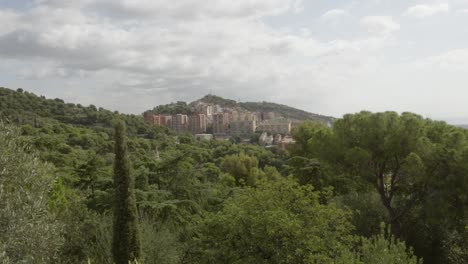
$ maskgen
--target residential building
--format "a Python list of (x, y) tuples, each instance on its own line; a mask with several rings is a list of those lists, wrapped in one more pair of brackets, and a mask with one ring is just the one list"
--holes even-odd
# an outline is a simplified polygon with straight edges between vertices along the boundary
[(232, 121), (229, 125), (229, 131), (230, 135), (236, 136), (245, 135), (249, 135), (254, 133), (256, 128), (256, 122), (253, 120), (240, 120), (236, 121)]
[(274, 112), (262, 112), (261, 115), (261, 120), (264, 121), (274, 119), (276, 116)]
[(199, 114), (190, 115), (188, 118), (188, 125), (189, 131), (193, 134), (202, 134), (206, 133), (207, 125), (206, 115), (204, 114), (199, 113)]
[(286, 135), (290, 134), (291, 130), (291, 122), (272, 122), (264, 121), (258, 126), (257, 131), (270, 133), (271, 134), (279, 134)]
[(150, 124), (155, 125), (159, 125), (159, 121), (160, 121), (159, 117), (160, 117), (159, 115), (147, 114), (145, 114), (144, 117), (145, 121)]
[(213, 134), (226, 134), (228, 131), (229, 118), (229, 114), (227, 113), (219, 113), (211, 115), (213, 116)]
[(178, 133), (183, 133), (188, 131), (188, 116), (184, 114), (178, 114), (172, 116), (171, 126), (173, 130), (174, 130)]
[(171, 127), (172, 123), (172, 116), (170, 115), (161, 115), (160, 119), (160, 123), (162, 126)]
[(169, 115), (161, 115), (145, 114), (144, 117), (145, 121), (149, 123), (149, 124), (163, 126), (171, 127), (171, 118), (173, 118)]

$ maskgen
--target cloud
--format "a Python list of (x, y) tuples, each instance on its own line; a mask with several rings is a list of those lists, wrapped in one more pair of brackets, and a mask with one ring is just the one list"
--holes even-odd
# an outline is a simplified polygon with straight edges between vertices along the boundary
[(394, 21), (393, 17), (389, 16), (366, 16), (361, 19), (361, 25), (369, 32), (375, 34), (381, 34), (385, 35), (400, 30), (400, 24)]
[[(231, 98), (246, 100), (271, 100), (320, 113), (336, 115), (365, 108), (376, 110), (392, 107), (385, 96), (401, 96), (413, 84), (401, 85), (399, 77), (414, 74), (391, 66), (391, 61), (403, 55), (390, 56), (388, 52), (400, 51), (400, 35), (391, 35), (401, 28), (393, 16), (370, 16), (362, 18), (359, 23), (341, 23), (335, 32), (323, 30), (323, 23), (311, 24), (309, 19), (314, 10), (302, 11), (304, 1), (292, 0), (226, 0), (210, 1), (188, 0), (79, 0), (73, 1), (51, 0), (36, 0), (32, 7), (13, 10), (0, 9), (0, 74), (2, 86), (21, 87), (42, 94), (84, 104), (90, 103), (123, 112), (140, 113), (158, 104), (179, 100), (191, 101), (209, 92)], [(324, 14), (324, 22), (351, 17), (345, 9), (330, 11)], [(392, 93), (398, 84), (402, 86), (400, 94)], [(362, 27), (372, 34), (360, 34)], [(363, 12), (370, 11), (362, 7)]]
[(159, 1), (143, 0), (82, 0), (72, 1), (50, 0), (39, 0), (40, 5), (55, 8), (68, 7), (86, 9), (92, 12), (120, 19), (124, 18), (129, 19), (165, 19), (169, 18), (186, 20), (191, 19), (197, 19), (203, 17), (217, 17), (221, 18), (232, 17), (259, 17), (279, 14), (290, 11), (299, 12), (302, 8), (302, 0), (238, 0), (234, 1), (228, 0), (207, 1), (189, 0), (168, 1), (166, 0)]
[(447, 13), (450, 11), (450, 7), (448, 3), (444, 3), (440, 4), (426, 5), (423, 4), (410, 7), (405, 11), (404, 15), (407, 16), (417, 18), (423, 18), (443, 13)]
[(341, 9), (333, 9), (326, 12), (322, 15), (321, 14), (321, 19), (328, 21), (332, 21), (333, 22), (337, 21), (343, 17), (349, 15), (349, 13), (347, 10)]
[[(192, 100), (211, 90), (227, 96), (234, 95), (240, 89), (258, 87), (258, 94), (263, 94), (266, 88), (275, 86), (279, 79), (288, 77), (299, 66), (283, 67), (289, 56), (301, 57), (305, 56), (312, 57), (328, 52), (324, 45), (306, 36), (299, 36), (268, 27), (258, 19), (290, 12), (301, 12), (302, 0), (245, 0), (233, 1), (221, 0), (215, 2), (188, 0), (173, 1), (167, 0), (160, 1), (124, 0), (120, 1), (100, 0), (65, 1), (49, 0), (38, 0), (33, 8), (19, 11), (1, 10), (0, 22), (7, 27), (0, 28), (0, 61), (15, 60), (24, 65), (16, 71), (17, 78), (24, 80), (73, 79), (78, 83), (91, 80), (97, 89), (111, 91), (120, 89), (128, 95), (139, 94), (143, 91), (159, 98), (171, 98)], [(132, 112), (151, 108), (156, 102), (138, 105), (125, 99), (123, 108), (133, 108)], [(104, 95), (103, 106), (110, 104)]]
[(453, 49), (434, 56), (430, 56), (426, 58), (415, 65), (420, 67), (435, 68), (443, 70), (458, 71), (468, 72), (468, 49)]

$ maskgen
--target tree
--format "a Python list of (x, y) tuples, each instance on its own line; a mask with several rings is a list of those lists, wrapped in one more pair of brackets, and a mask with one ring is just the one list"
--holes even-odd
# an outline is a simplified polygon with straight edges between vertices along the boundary
[(417, 257), (413, 255), (413, 250), (407, 247), (405, 243), (395, 238), (390, 234), (389, 237), (385, 237), (383, 230), (383, 228), (381, 233), (372, 237), (369, 239), (363, 239), (363, 243), (361, 247), (361, 257), (362, 263), (367, 264), (367, 263), (390, 264), (400, 263), (403, 264), (416, 264), (421, 263)]
[(54, 183), (53, 171), (51, 166), (43, 163), (39, 160), (36, 153), (28, 146), (21, 141), (19, 129), (3, 125), (0, 121), (0, 263), (47, 263), (56, 263), (63, 240), (61, 232), (62, 224), (57, 221), (55, 216), (49, 209), (49, 197), (48, 193), (52, 190)]
[[(387, 212), (386, 222), (391, 225), (391, 231), (395, 237), (404, 239), (415, 248), (415, 252), (425, 258), (427, 263), (447, 263), (446, 259), (438, 259), (441, 255), (441, 245), (443, 241), (459, 241), (443, 239), (448, 230), (459, 230), (464, 227), (463, 216), (467, 209), (467, 194), (468, 150), (467, 131), (446, 124), (442, 122), (433, 121), (411, 113), (398, 114), (394, 112), (375, 113), (362, 112), (355, 114), (349, 114), (336, 121), (332, 128), (314, 127), (309, 125), (305, 128), (300, 128), (296, 134), (299, 145), (291, 150), (296, 159), (308, 161), (314, 159), (318, 162), (310, 170), (335, 188), (336, 179), (345, 178), (354, 189), (349, 190), (343, 189), (341, 194), (346, 194), (351, 192), (366, 193), (372, 190), (380, 196), (380, 201)], [(451, 245), (451, 249), (463, 246)], [(332, 179), (323, 179), (323, 175)], [(295, 170), (303, 171), (302, 167)]]
[(301, 186), (290, 178), (279, 178), (274, 181), (260, 180), (255, 188), (248, 187), (236, 190), (232, 199), (228, 200), (220, 212), (209, 215), (204, 223), (202, 235), (202, 263), (331, 263), (350, 247), (352, 240), (351, 232), (353, 228), (349, 221), (350, 214), (345, 210), (339, 209), (332, 205), (324, 205), (319, 202), (319, 193), (314, 191), (310, 185)]
[(130, 162), (127, 153), (126, 131), (123, 121), (118, 121), (115, 127), (115, 150), (114, 173), (115, 202), (114, 207), (113, 239), (112, 248), (112, 253), (115, 263), (120, 264), (126, 264), (130, 261), (140, 258), (141, 250), (139, 234), (138, 219), (135, 194), (134, 185), (134, 179), (130, 172)]
[(262, 171), (258, 167), (258, 162), (257, 158), (241, 153), (237, 155), (229, 155), (225, 157), (222, 162), (221, 166), (224, 171), (228, 173), (235, 178), (237, 185), (246, 185), (253, 186), (259, 177)]

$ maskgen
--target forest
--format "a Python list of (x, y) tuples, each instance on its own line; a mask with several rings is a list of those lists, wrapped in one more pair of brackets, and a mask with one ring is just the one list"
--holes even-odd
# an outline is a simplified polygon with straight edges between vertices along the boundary
[(335, 120), (331, 128), (319, 122), (305, 121), (292, 133), (296, 143), (286, 150), (228, 141), (197, 141), (190, 134), (177, 135), (169, 129), (146, 124), (142, 116), (123, 114), (98, 107), (67, 103), (60, 99), (49, 99), (18, 89), (0, 88), (0, 263), (152, 263), (157, 264), (198, 263), (289, 263), (384, 264), (388, 263), (461, 264), (468, 263), (468, 130), (410, 113), (383, 112), (375, 113), (365, 111), (346, 115)]

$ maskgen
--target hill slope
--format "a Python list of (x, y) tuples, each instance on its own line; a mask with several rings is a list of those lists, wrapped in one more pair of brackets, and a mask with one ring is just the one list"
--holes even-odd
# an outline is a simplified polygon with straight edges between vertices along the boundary
[(118, 118), (125, 120), (128, 126), (128, 133), (132, 135), (138, 135), (145, 134), (154, 129), (144, 122), (143, 116), (137, 115), (129, 115), (111, 111), (93, 105), (85, 106), (78, 104), (68, 103), (59, 98), (53, 99), (48, 99), (43, 96), (39, 96), (21, 89), (16, 90), (0, 87), (0, 121), (5, 120), (12, 123), (20, 125), (30, 125), (34, 127), (41, 127), (44, 123), (48, 123), (53, 120), (66, 124), (88, 128), (101, 131), (113, 131), (113, 121)]
[(235, 101), (230, 99), (226, 99), (218, 96), (212, 95), (207, 95), (202, 98), (191, 103), (190, 106), (200, 102), (212, 104), (217, 104), (223, 107), (230, 107), (234, 108), (238, 107), (252, 112), (274, 112), (280, 115), (285, 118), (297, 120), (314, 120), (324, 122), (333, 122), (335, 118), (330, 116), (326, 116), (312, 113), (302, 110), (285, 105), (276, 103), (268, 102), (241, 102), (239, 103)]

